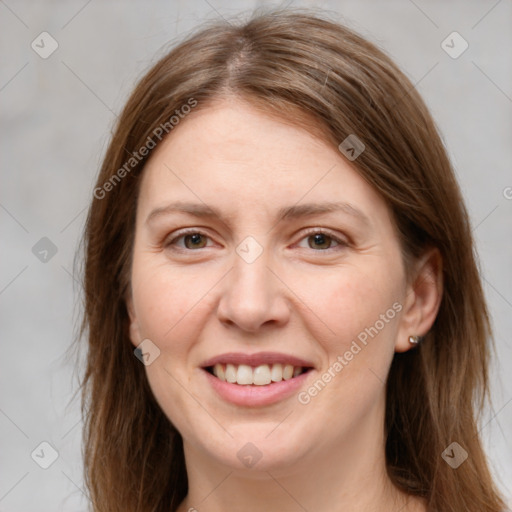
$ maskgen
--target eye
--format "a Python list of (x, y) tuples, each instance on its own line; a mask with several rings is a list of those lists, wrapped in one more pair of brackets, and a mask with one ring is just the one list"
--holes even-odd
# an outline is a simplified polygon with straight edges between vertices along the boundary
[(344, 241), (328, 232), (321, 230), (318, 229), (309, 231), (306, 235), (302, 240), (307, 240), (309, 248), (313, 249), (317, 249), (321, 251), (325, 251), (334, 248), (331, 245), (333, 241), (339, 246), (348, 246), (347, 242)]
[[(191, 250), (197, 249), (201, 249), (206, 247), (206, 241), (209, 237), (206, 234), (196, 230), (190, 230), (188, 231), (182, 232), (165, 244), (166, 247), (171, 246), (176, 246), (180, 249)], [(184, 245), (177, 244), (177, 241), (183, 239)]]
[[(198, 230), (190, 229), (190, 230), (179, 233), (165, 244), (166, 247), (173, 246), (179, 250), (190, 250), (201, 249), (212, 246), (207, 244), (207, 241), (210, 237), (206, 234)], [(312, 229), (301, 240), (307, 240), (309, 248), (314, 249), (318, 252), (324, 252), (339, 246), (340, 247), (347, 246), (348, 243), (328, 232), (320, 229)], [(177, 243), (183, 239), (183, 244)], [(332, 247), (333, 241), (336, 245)]]

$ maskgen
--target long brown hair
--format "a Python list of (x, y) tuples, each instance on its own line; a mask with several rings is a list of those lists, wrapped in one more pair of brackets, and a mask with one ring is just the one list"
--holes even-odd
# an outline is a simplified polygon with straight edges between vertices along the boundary
[[(81, 382), (85, 480), (94, 511), (174, 512), (187, 493), (187, 477), (181, 436), (162, 412), (150, 390), (143, 365), (134, 355), (128, 332), (128, 318), (125, 300), (130, 290), (130, 273), (139, 182), (150, 148), (179, 125), (179, 120), (189, 111), (183, 105), (201, 109), (220, 96), (237, 95), (267, 112), (314, 131), (336, 148), (351, 133), (363, 141), (366, 149), (353, 163), (360, 175), (381, 194), (390, 208), (399, 233), (406, 270), (430, 246), (440, 250), (443, 262), (443, 297), (435, 324), (417, 349), (395, 354), (388, 378), (385, 422), (387, 471), (394, 484), (409, 494), (425, 497), (431, 511), (456, 512), (501, 512), (506, 507), (491, 477), (476, 426), (489, 395), (488, 370), (492, 333), (476, 261), (468, 216), (445, 149), (430, 114), (411, 82), (381, 50), (348, 28), (310, 11), (287, 10), (261, 13), (242, 23), (210, 22), (165, 55), (140, 80), (119, 117), (96, 184), (83, 237), (85, 303), (79, 337), (88, 339), (86, 368)], [(454, 441), (469, 453), (467, 460), (454, 470), (440, 455)]]

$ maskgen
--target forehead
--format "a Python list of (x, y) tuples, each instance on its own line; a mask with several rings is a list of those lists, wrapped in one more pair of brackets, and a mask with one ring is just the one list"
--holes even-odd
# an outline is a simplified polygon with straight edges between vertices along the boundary
[(245, 102), (232, 100), (217, 102), (186, 117), (155, 150), (145, 167), (142, 178), (139, 208), (147, 214), (149, 208), (162, 207), (171, 201), (200, 202), (237, 214), (282, 211), (284, 207), (297, 202), (344, 202), (358, 205), (359, 209), (368, 210), (374, 215), (387, 216), (387, 208), (379, 194), (362, 178), (336, 148), (324, 140), (313, 135), (310, 129), (265, 114)]

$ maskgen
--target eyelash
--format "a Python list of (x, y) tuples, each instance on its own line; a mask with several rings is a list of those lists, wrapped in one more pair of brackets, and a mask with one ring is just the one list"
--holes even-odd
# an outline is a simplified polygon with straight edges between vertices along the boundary
[[(336, 247), (325, 249), (316, 250), (312, 249), (315, 252), (329, 252), (349, 245), (347, 241), (341, 239), (328, 231), (317, 228), (312, 228), (304, 233), (304, 236), (298, 241), (300, 241), (314, 234), (321, 234), (326, 236), (338, 244)], [(177, 233), (177, 236), (173, 237), (170, 241), (165, 243), (165, 248), (175, 245), (175, 242), (187, 235), (192, 234), (198, 234), (205, 237), (210, 238), (207, 234), (197, 229), (192, 228)], [(174, 250), (189, 252), (193, 252), (198, 250), (184, 248), (180, 247), (181, 248), (171, 248)], [(204, 249), (203, 247), (198, 249)]]

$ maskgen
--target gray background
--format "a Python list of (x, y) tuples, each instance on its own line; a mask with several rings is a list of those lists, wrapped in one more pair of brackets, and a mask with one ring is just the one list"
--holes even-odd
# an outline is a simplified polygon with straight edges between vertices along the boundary
[[(167, 47), (205, 20), (239, 13), (263, 5), (284, 5), (273, 2), (238, 2), (235, 8), (226, 0), (128, 2), (100, 1), (29, 1), (0, 0), (0, 82), (2, 187), (0, 191), (0, 219), (2, 228), (0, 292), (2, 351), (0, 379), (0, 511), (73, 511), (86, 509), (81, 468), (81, 425), (78, 400), (70, 402), (77, 385), (77, 372), (64, 356), (76, 331), (80, 300), (80, 285), (73, 276), (73, 259), (97, 173), (114, 121), (136, 80)], [(330, 9), (336, 17), (384, 48), (405, 71), (427, 102), (441, 130), (464, 193), (474, 229), (486, 293), (493, 318), (498, 356), (492, 370), (494, 404), (482, 420), (481, 433), (496, 479), (512, 504), (512, 347), (510, 337), (512, 326), (512, 179), (512, 0), (442, 2), (421, 0), (367, 1), (292, 2), (292, 6), (312, 6)], [(57, 460), (45, 471), (30, 456), (43, 440), (51, 444), (59, 453)], [(469, 47), (457, 60), (447, 55), (440, 43), (455, 30), (469, 43)], [(44, 60), (30, 46), (46, 30), (58, 43), (58, 49)], [(55, 255), (38, 253), (33, 248), (43, 236), (49, 238), (58, 251)], [(36, 449), (34, 459), (49, 461), (49, 449)]]

